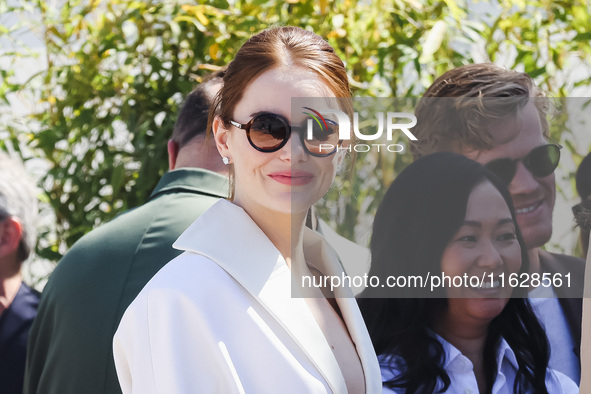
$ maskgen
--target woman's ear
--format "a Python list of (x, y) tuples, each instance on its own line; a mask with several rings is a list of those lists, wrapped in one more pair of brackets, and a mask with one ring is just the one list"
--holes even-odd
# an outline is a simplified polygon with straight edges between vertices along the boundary
[(218, 116), (216, 116), (212, 124), (212, 129), (216, 146), (221, 157), (226, 157), (231, 158), (230, 149), (228, 145), (229, 131), (224, 125), (222, 119)]

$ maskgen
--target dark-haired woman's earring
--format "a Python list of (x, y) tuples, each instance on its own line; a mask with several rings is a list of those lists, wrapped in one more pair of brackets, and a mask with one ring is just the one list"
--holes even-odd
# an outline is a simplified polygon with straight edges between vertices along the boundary
[(224, 156), (222, 159), (222, 161), (224, 165), (228, 165), (230, 162), (229, 158)]

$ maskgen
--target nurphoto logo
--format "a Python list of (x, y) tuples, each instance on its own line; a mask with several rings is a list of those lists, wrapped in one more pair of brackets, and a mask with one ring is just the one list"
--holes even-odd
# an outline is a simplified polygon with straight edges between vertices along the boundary
[[(417, 141), (417, 139), (410, 130), (413, 127), (418, 123), (415, 114), (400, 112), (376, 112), (375, 115), (377, 119), (377, 128), (371, 133), (366, 134), (361, 132), (359, 128), (359, 113), (354, 111), (353, 118), (353, 128), (351, 128), (351, 121), (346, 113), (340, 110), (334, 109), (325, 109), (315, 110), (309, 107), (302, 107), (310, 112), (304, 111), (304, 114), (308, 115), (312, 118), (307, 120), (307, 127), (306, 140), (318, 139), (318, 129), (320, 129), (320, 134), (329, 135), (338, 127), (339, 142), (347, 140), (351, 140), (351, 129), (352, 129), (356, 138), (361, 141), (375, 141), (381, 138), (383, 139), (384, 131), (387, 143), (376, 143), (370, 144), (366, 143), (352, 144), (337, 147), (333, 144), (320, 144), (320, 151), (330, 152), (336, 149), (360, 152), (368, 152), (373, 148), (380, 151), (380, 148), (385, 149), (390, 152), (403, 152), (405, 148), (404, 144), (390, 143), (393, 139), (394, 132), (402, 132), (410, 141)], [(336, 121), (331, 119), (327, 119), (327, 115), (331, 115), (336, 116)], [(409, 122), (400, 123), (401, 119), (409, 120)]]

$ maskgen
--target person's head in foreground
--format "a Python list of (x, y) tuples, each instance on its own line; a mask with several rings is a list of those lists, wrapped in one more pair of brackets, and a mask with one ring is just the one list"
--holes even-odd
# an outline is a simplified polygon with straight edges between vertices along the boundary
[(12, 159), (4, 152), (0, 150), (0, 393), (21, 393), (23, 388), (27, 343), (31, 326), (37, 313), (39, 294), (22, 283), (22, 265), (34, 252), (36, 243), (37, 209), (37, 202), (35, 186), (28, 175), (21, 162)]
[[(518, 226), (510, 195), (502, 181), (490, 171), (475, 161), (454, 153), (436, 153), (419, 159), (404, 170), (391, 185), (379, 207), (375, 218), (371, 243), (372, 262), (370, 276), (379, 276), (384, 284), (388, 276), (454, 277), (485, 278), (484, 285), (479, 286), (474, 279), (468, 282), (442, 285), (430, 294), (430, 283), (424, 289), (404, 288), (392, 293), (370, 288), (362, 296), (379, 298), (362, 298), (359, 302), (382, 367), (384, 386), (398, 392), (410, 393), (455, 392), (460, 384), (458, 372), (473, 373), (470, 369), (453, 358), (460, 352), (472, 363), (474, 378), (481, 393), (491, 393), (505, 378), (508, 391), (546, 393), (552, 389), (546, 385), (546, 372), (549, 358), (548, 341), (526, 298), (526, 290), (509, 286), (508, 278), (528, 271), (527, 251)], [(452, 353), (450, 343), (458, 350)]]
[(0, 259), (2, 266), (3, 277), (20, 276), (22, 264), (34, 250), (36, 242), (37, 199), (34, 186), (24, 168), (20, 163), (12, 159), (4, 152), (0, 152)]
[(247, 211), (260, 226), (259, 219), (270, 212), (281, 215), (292, 215), (298, 220), (327, 191), (333, 180), (341, 155), (334, 151), (328, 152), (317, 149), (319, 144), (328, 141), (338, 146), (338, 127), (328, 121), (328, 135), (314, 135), (313, 141), (303, 137), (308, 117), (304, 108), (292, 114), (292, 98), (350, 97), (348, 78), (343, 64), (330, 45), (319, 36), (311, 32), (296, 27), (283, 27), (267, 30), (254, 36), (244, 44), (230, 64), (224, 78), (224, 85), (215, 101), (210, 114), (214, 136), (221, 156), (230, 167), (233, 202)]
[(427, 90), (416, 109), (417, 125), (412, 131), (419, 140), (410, 146), (415, 159), (437, 151), (447, 151), (459, 153), (486, 165), (506, 183), (511, 194), (517, 215), (517, 220), (528, 249), (540, 247), (550, 240), (552, 232), (552, 215), (555, 199), (555, 181), (554, 172), (560, 157), (559, 146), (548, 142), (547, 102), (528, 74), (504, 69), (491, 63), (465, 65), (449, 71), (437, 78)]

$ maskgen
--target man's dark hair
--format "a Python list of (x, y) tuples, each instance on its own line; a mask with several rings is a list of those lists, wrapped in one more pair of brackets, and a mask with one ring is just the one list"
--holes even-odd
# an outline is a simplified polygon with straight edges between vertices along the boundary
[(171, 139), (178, 144), (180, 149), (195, 137), (206, 134), (209, 110), (217, 91), (211, 91), (211, 86), (223, 83), (223, 78), (227, 69), (223, 68), (209, 75), (186, 97), (181, 110), (178, 116)]

